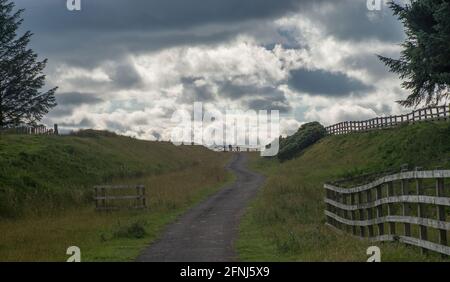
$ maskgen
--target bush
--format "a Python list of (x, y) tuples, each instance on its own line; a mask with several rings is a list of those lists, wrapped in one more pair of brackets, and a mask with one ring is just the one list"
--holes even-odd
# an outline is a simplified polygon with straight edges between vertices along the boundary
[(144, 227), (144, 223), (138, 222), (136, 222), (129, 225), (123, 226), (119, 226), (119, 228), (114, 232), (113, 236), (117, 238), (125, 238), (140, 239), (144, 237), (148, 234), (147, 233)]
[(326, 135), (326, 129), (318, 122), (312, 122), (302, 125), (300, 128), (295, 134), (286, 138), (280, 140), (280, 149), (278, 155), (278, 159), (281, 161), (289, 160), (299, 155), (303, 151), (307, 148), (315, 143)]
[(102, 136), (105, 137), (116, 137), (118, 136), (116, 133), (105, 130), (84, 129), (83, 129), (80, 130), (71, 132), (70, 135), (80, 137), (88, 137), (93, 138)]

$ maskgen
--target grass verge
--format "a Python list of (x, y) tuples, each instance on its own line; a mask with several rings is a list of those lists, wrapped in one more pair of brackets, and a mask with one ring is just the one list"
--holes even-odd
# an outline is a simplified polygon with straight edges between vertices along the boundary
[(129, 261), (134, 260), (142, 249), (158, 238), (165, 226), (173, 221), (189, 208), (215, 192), (226, 183), (234, 180), (230, 173), (225, 172), (220, 165), (207, 168), (201, 167), (155, 176), (143, 177), (126, 182), (141, 183), (146, 184), (148, 197), (150, 201), (148, 210), (140, 211), (96, 212), (92, 206), (83, 206), (77, 209), (67, 210), (58, 215), (21, 218), (0, 221), (0, 261), (63, 261), (67, 258), (65, 251), (70, 246), (79, 246), (82, 254), (82, 261)]
[[(28, 136), (0, 135), (0, 261), (65, 261), (68, 257), (65, 252), (69, 246), (80, 246), (82, 261), (127, 261), (134, 260), (141, 250), (157, 238), (166, 225), (174, 221), (178, 216), (197, 203), (209, 196), (234, 178), (225, 168), (231, 154), (215, 153), (199, 146), (174, 146), (170, 143), (142, 141), (120, 136), (105, 136), (96, 134), (88, 136)], [(147, 189), (148, 209), (143, 211), (95, 212), (91, 187), (96, 184), (143, 184)]]
[(421, 166), (428, 169), (437, 166), (450, 167), (450, 122), (426, 122), (403, 127), (366, 133), (327, 137), (306, 150), (302, 155), (293, 160), (281, 163), (274, 159), (261, 159), (256, 157), (252, 158), (252, 167), (267, 176), (266, 184), (248, 210), (240, 225), (240, 235), (237, 245), (240, 258), (245, 261), (367, 261), (366, 248), (374, 244), (381, 248), (383, 261), (442, 261), (439, 255), (431, 254), (427, 256), (421, 255), (419, 249), (395, 243), (373, 243), (363, 240), (359, 240), (345, 234), (339, 234), (325, 226), (323, 195), (323, 183), (331, 180), (366, 172), (375, 172), (392, 168), (398, 168), (406, 162), (411, 166)]

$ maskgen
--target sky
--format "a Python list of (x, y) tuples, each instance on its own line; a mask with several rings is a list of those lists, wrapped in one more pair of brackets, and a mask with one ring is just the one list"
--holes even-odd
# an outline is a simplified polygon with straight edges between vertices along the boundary
[(122, 134), (150, 140), (168, 140), (174, 125), (171, 119), (174, 112), (181, 109), (192, 111), (194, 102), (203, 102), (205, 109), (218, 110), (280, 110), (280, 128), (283, 135), (292, 134), (304, 122), (318, 121), (326, 125), (348, 120), (362, 120), (378, 116), (402, 113), (408, 111), (394, 102), (406, 97), (407, 93), (399, 86), (401, 82), (377, 59), (376, 54), (398, 58), (404, 36), (403, 28), (385, 4), (378, 10), (368, 10), (367, 0), (113, 0), (81, 0), (82, 11), (68, 11), (65, 0), (15, 0), (16, 7), (25, 9), (22, 30), (31, 30), (34, 34), (31, 45), (41, 58), (49, 59), (46, 71), (48, 88), (58, 86), (56, 97), (58, 104), (42, 121), (49, 126), (56, 122), (65, 130), (84, 128), (107, 129)]

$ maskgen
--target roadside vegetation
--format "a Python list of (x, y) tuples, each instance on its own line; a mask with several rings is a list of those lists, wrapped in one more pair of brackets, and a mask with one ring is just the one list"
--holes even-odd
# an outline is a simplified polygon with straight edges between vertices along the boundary
[(280, 138), (280, 147), (279, 152), (277, 156), (280, 161), (283, 161), (291, 159), (297, 156), (304, 150), (308, 147), (312, 145), (322, 138), (326, 136), (326, 129), (318, 122), (313, 122), (311, 123), (307, 123), (302, 125), (298, 131), (294, 134), (285, 138)]
[(326, 137), (302, 152), (295, 159), (281, 163), (276, 159), (264, 159), (254, 155), (252, 161), (253, 168), (267, 175), (266, 184), (247, 212), (241, 224), (240, 237), (237, 245), (241, 260), (247, 261), (363, 261), (367, 260), (366, 250), (368, 246), (377, 245), (382, 249), (382, 261), (428, 261), (441, 260), (441, 256), (432, 254), (423, 257), (418, 249), (395, 243), (371, 243), (338, 233), (325, 226), (324, 205), (323, 200), (324, 194), (323, 183), (327, 181), (390, 169), (399, 169), (405, 162), (411, 167), (419, 166), (431, 169), (438, 167), (450, 168), (450, 122), (425, 122), (418, 124), (402, 126), (398, 128), (362, 133)]
[[(133, 260), (144, 247), (156, 239), (165, 226), (190, 207), (215, 191), (232, 178), (225, 168), (231, 155), (212, 152), (200, 146), (175, 146), (167, 142), (151, 142), (138, 140), (105, 132), (85, 131), (72, 136), (0, 135), (0, 261), (64, 261), (68, 257), (65, 253), (69, 246), (80, 246), (83, 261), (122, 261)], [(96, 212), (92, 198), (92, 186), (98, 184), (144, 184), (147, 188), (148, 210), (140, 211)]]

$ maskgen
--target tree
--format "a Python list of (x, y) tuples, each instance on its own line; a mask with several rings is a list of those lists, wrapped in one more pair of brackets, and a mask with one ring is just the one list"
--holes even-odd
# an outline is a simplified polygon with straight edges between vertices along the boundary
[(416, 107), (423, 102), (428, 105), (432, 104), (436, 104), (445, 99), (449, 98), (450, 78), (450, 0), (411, 0), (409, 4), (403, 6), (390, 1), (389, 5), (394, 13), (403, 24), (405, 29), (406, 39), (402, 44), (403, 49), (399, 59), (395, 59), (379, 56), (380, 60), (386, 64), (392, 72), (399, 74), (399, 78), (403, 80), (402, 87), (412, 92), (405, 100), (397, 101), (402, 105), (408, 107)]
[(45, 75), (42, 73), (48, 60), (38, 61), (38, 56), (32, 50), (27, 47), (33, 34), (29, 31), (25, 32), (22, 36), (18, 36), (17, 32), (23, 21), (21, 17), (24, 10), (13, 12), (15, 5), (7, 0), (0, 0), (0, 128), (5, 127), (9, 127), (20, 124), (34, 124), (41, 119), (52, 108), (56, 105), (54, 94), (57, 88), (54, 88), (47, 91), (40, 91), (45, 85)]
[(286, 138), (280, 138), (280, 146), (279, 151), (277, 156), (280, 161), (284, 161), (289, 160), (297, 156), (302, 153), (305, 149), (314, 144), (322, 138), (326, 136), (326, 129), (318, 122), (310, 122), (302, 125), (295, 134), (291, 135)]

